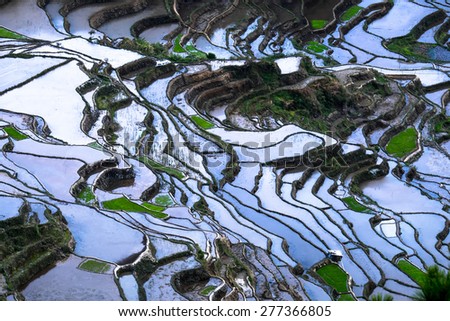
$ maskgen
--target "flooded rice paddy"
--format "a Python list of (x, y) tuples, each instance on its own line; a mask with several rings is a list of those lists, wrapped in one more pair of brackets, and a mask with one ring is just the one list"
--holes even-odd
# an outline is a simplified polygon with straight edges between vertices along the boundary
[[(71, 252), (30, 276), (21, 286), (7, 289), (7, 299), (20, 292), (25, 300), (206, 300), (210, 299), (335, 300), (341, 295), (328, 286), (316, 272), (319, 267), (331, 263), (328, 250), (339, 250), (343, 256), (338, 264), (353, 281), (348, 290), (355, 299), (368, 301), (373, 294), (391, 294), (395, 300), (411, 300), (420, 286), (398, 267), (398, 259), (405, 259), (423, 271), (432, 264), (448, 270), (450, 202), (448, 91), (450, 78), (448, 42), (442, 42), (442, 22), (423, 31), (416, 43), (434, 46), (423, 56), (409, 56), (386, 45), (394, 38), (408, 35), (424, 18), (440, 9), (448, 17), (450, 10), (446, 1), (393, 1), (393, 7), (368, 0), (358, 2), (362, 13), (342, 20), (338, 1), (300, 5), (271, 0), (265, 10), (240, 3), (238, 14), (228, 1), (222, 1), (220, 10), (231, 13), (222, 17), (216, 9), (198, 10), (193, 20), (184, 20), (185, 12), (168, 14), (162, 1), (123, 16), (112, 16), (102, 21), (97, 13), (115, 9), (116, 4), (96, 2), (73, 8), (64, 1), (51, 1), (41, 8), (32, 0), (14, 0), (0, 7), (0, 192), (0, 223), (19, 221), (46, 227), (60, 214), (70, 233)], [(290, 92), (309, 93), (325, 78), (372, 97), (357, 106), (366, 113), (333, 105), (329, 97), (315, 97), (314, 107), (325, 101), (325, 108), (312, 116), (293, 107), (302, 103)], [(323, 33), (310, 29), (315, 20), (326, 20), (331, 29)], [(406, 127), (414, 128), (417, 135), (408, 144), (396, 137), (408, 140)], [(264, 103), (270, 100), (270, 105), (284, 107), (272, 113)], [(97, 272), (95, 266), (108, 266), (108, 272)], [(92, 261), (93, 270), (86, 270), (82, 265)], [(305, 25), (296, 15), (305, 15)], [(344, 125), (346, 135), (339, 135)]]

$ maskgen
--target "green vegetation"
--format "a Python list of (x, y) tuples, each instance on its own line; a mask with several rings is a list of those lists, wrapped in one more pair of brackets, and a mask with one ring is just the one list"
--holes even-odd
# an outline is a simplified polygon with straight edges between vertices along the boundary
[(181, 180), (185, 178), (185, 176), (182, 172), (178, 170), (173, 168), (167, 167), (152, 160), (145, 156), (141, 156), (138, 160), (150, 168), (156, 170), (162, 171)]
[(121, 198), (114, 199), (107, 201), (102, 202), (102, 204), (103, 208), (111, 210), (120, 210), (134, 212), (146, 212), (146, 209), (125, 197), (121, 197)]
[(383, 294), (380, 293), (373, 295), (370, 297), (370, 301), (393, 301), (393, 296), (389, 294)]
[(341, 294), (338, 299), (338, 301), (355, 301), (354, 297), (350, 294)]
[(124, 91), (112, 85), (107, 85), (101, 87), (96, 91), (94, 96), (96, 107), (101, 110), (108, 110), (112, 114), (117, 110), (123, 108), (127, 106), (131, 103), (131, 100)]
[(145, 71), (138, 74), (135, 79), (135, 82), (138, 87), (139, 88), (143, 88), (147, 87), (158, 79), (173, 75), (176, 71), (176, 67), (175, 65), (170, 63), (165, 65), (159, 66), (155, 68), (147, 68)]
[(95, 199), (95, 195), (92, 191), (91, 187), (90, 186), (86, 186), (80, 193), (78, 196), (78, 200), (79, 199), (82, 201), (87, 204), (93, 203), (93, 202)]
[(42, 225), (31, 213), (28, 213), (26, 209), (21, 208), (17, 216), (4, 220), (0, 220), (0, 273), (4, 275), (10, 292), (18, 290), (33, 279), (37, 275), (52, 266), (58, 261), (64, 259), (71, 251), (72, 237), (70, 232), (66, 225), (62, 216), (59, 212), (52, 214), (50, 210), (45, 210), (44, 214), (48, 221)]
[(324, 28), (328, 23), (328, 20), (312, 20), (310, 21), (312, 29), (316, 29), (315, 30)]
[(330, 286), (338, 292), (348, 292), (349, 290), (347, 286), (348, 278), (347, 274), (342, 269), (339, 265), (332, 263), (323, 266), (316, 270), (317, 274)]
[(203, 129), (206, 130), (210, 129), (214, 127), (214, 124), (197, 115), (192, 115), (194, 116), (191, 116), (192, 121), (198, 126)]
[(406, 274), (412, 279), (419, 285), (420, 285), (424, 284), (424, 280), (426, 276), (425, 272), (424, 272), (420, 269), (407, 260), (399, 260), (397, 264), (400, 270), (404, 272)]
[(351, 101), (352, 97), (339, 82), (335, 79), (327, 77), (314, 82), (305, 88), (293, 91), (285, 90), (281, 90), (266, 94), (262, 92), (257, 96), (249, 97), (240, 104), (241, 112), (248, 115), (265, 115), (269, 112), (276, 118), (288, 123), (297, 123), (304, 129), (323, 132), (328, 131), (331, 125), (326, 120), (329, 115), (333, 112), (343, 112), (343, 110)]
[(3, 130), (13, 139), (17, 141), (23, 140), (29, 138), (28, 136), (22, 133), (13, 127), (11, 126), (7, 126), (9, 127), (4, 127)]
[(216, 286), (210, 285), (211, 286), (207, 286), (199, 292), (202, 296), (207, 296), (216, 289)]
[(147, 55), (160, 58), (160, 57), (164, 57), (167, 56), (167, 51), (164, 46), (160, 43), (151, 43), (147, 42), (144, 38), (137, 38), (134, 40), (138, 51)]
[(315, 41), (309, 41), (307, 44), (306, 49), (313, 52), (317, 53), (321, 53), (328, 49), (328, 48), (326, 45), (319, 43)]
[(440, 115), (437, 120), (434, 128), (436, 133), (443, 132), (450, 134), (450, 117), (446, 117), (442, 115)]
[(385, 97), (392, 94), (392, 92), (386, 81), (383, 83), (381, 83), (377, 81), (370, 81), (362, 86), (361, 91), (362, 89), (362, 92), (370, 96), (373, 96), (378, 95), (384, 97)]
[[(383, 44), (390, 50), (402, 55), (414, 61), (422, 62), (441, 61), (437, 58), (434, 58), (433, 51), (439, 45), (435, 44), (417, 42), (423, 34), (431, 28), (438, 25), (443, 22), (447, 17), (444, 11), (438, 10), (426, 16), (413, 27), (407, 35), (399, 37), (393, 38)], [(447, 31), (448, 27), (446, 26), (444, 39), (448, 37)], [(436, 38), (442, 38), (439, 34)]]
[(409, 154), (417, 148), (417, 144), (418, 134), (415, 128), (411, 127), (406, 129), (398, 134), (392, 137), (386, 147), (386, 151), (390, 154), (398, 158), (402, 158)]
[(176, 54), (170, 54), (165, 58), (175, 63), (181, 63), (186, 64), (200, 62), (206, 60), (203, 58), (201, 58), (198, 56), (191, 55), (185, 56), (180, 55)]
[(175, 55), (171, 55), (167, 57), (169, 59), (174, 62), (189, 63), (197, 61), (201, 61), (207, 59), (216, 59), (215, 55), (212, 53), (206, 53), (199, 50), (191, 43), (187, 44), (184, 48), (180, 43), (183, 34), (180, 34), (174, 39), (173, 52), (176, 53), (186, 53), (189, 55), (187, 56)]
[(192, 208), (195, 212), (196, 211), (202, 215), (204, 215), (212, 217), (214, 216), (214, 212), (209, 208), (208, 204), (205, 200), (204, 197), (201, 197), (200, 200), (194, 203)]
[(0, 38), (16, 39), (19, 40), (26, 39), (28, 38), (24, 36), (14, 32), (10, 30), (3, 27), (0, 27)]
[(173, 206), (174, 204), (173, 200), (172, 199), (169, 195), (165, 194), (167, 195), (159, 195), (155, 197), (154, 202), (155, 204), (167, 207)]
[(125, 197), (119, 198), (103, 202), (102, 204), (103, 208), (110, 210), (123, 211), (141, 213), (146, 213), (151, 215), (156, 218), (163, 219), (167, 218), (168, 216), (167, 214), (160, 212), (165, 209), (159, 206), (146, 203), (140, 205), (132, 201)]
[(165, 210), (165, 207), (163, 206), (158, 205), (149, 203), (148, 202), (144, 202), (140, 205), (150, 210), (160, 212)]
[[(187, 44), (185, 48), (188, 52), (191, 55), (200, 59), (204, 59), (208, 58), (208, 56), (205, 52), (203, 52), (197, 49), (194, 45), (190, 44)], [(209, 57), (213, 57), (211, 56), (209, 56)]]
[(140, 205), (143, 207), (144, 207), (149, 210), (151, 215), (156, 218), (162, 219), (166, 219), (170, 216), (162, 212), (163, 211), (165, 210), (165, 207), (152, 204), (145, 202), (144, 202)]
[(358, 202), (353, 196), (349, 196), (342, 199), (342, 201), (346, 204), (348, 208), (356, 212), (366, 213), (370, 212), (370, 209), (363, 205)]
[(202, 59), (206, 59), (207, 58), (207, 54), (199, 50), (191, 43), (187, 44), (184, 48), (180, 43), (181, 39), (183, 35), (179, 34), (175, 39), (174, 41), (173, 52), (178, 53), (187, 53), (192, 56), (198, 58)]
[(248, 280), (250, 284), (254, 286), (255, 282), (253, 271), (236, 255), (232, 249), (229, 241), (226, 241), (220, 238), (216, 238), (215, 242), (217, 254), (219, 259), (215, 260), (211, 266), (217, 274), (215, 275), (225, 275), (235, 277), (240, 274), (242, 276), (248, 276)]
[(421, 301), (450, 301), (450, 272), (442, 270), (437, 266), (435, 265), (428, 268), (419, 285), (421, 289), (416, 295), (414, 299)]
[(88, 259), (90, 260), (83, 261), (79, 266), (80, 269), (91, 272), (98, 273), (105, 273), (109, 271), (111, 267), (108, 263), (102, 262), (96, 260)]
[(186, 51), (187, 50), (183, 48), (180, 43), (182, 36), (182, 34), (179, 34), (175, 39), (174, 41), (173, 52), (178, 53), (185, 53)]
[(98, 150), (103, 151), (104, 147), (100, 144), (99, 145), (98, 141), (94, 141), (94, 142), (89, 143), (86, 145), (92, 148)]
[(155, 57), (160, 59), (164, 59), (168, 56), (168, 52), (166, 48), (160, 43), (151, 43), (147, 42), (144, 38), (136, 38), (132, 40), (128, 38), (124, 38), (120, 44), (120, 48), (129, 50), (136, 51), (144, 55)]
[(415, 38), (409, 34), (405, 36), (391, 39), (385, 44), (388, 50), (399, 54), (404, 56), (412, 60), (420, 62), (429, 62), (431, 58), (429, 56), (429, 51), (437, 46), (436, 44), (422, 43), (417, 42)]
[[(197, 49), (192, 45), (187, 45), (186, 49), (181, 46), (179, 42), (182, 36), (181, 33), (175, 40), (173, 51), (176, 54), (170, 54), (168, 50), (160, 43), (150, 43), (142, 38), (136, 38), (132, 40), (128, 38), (124, 38), (120, 44), (120, 48), (135, 51), (147, 56), (154, 57), (160, 59), (167, 59), (173, 62), (182, 63), (192, 63), (202, 61), (208, 59), (216, 59), (215, 53), (205, 53)], [(189, 55), (179, 55), (179, 53), (187, 54)], [(112, 46), (112, 43), (106, 45)]]
[(351, 19), (352, 18), (363, 9), (362, 7), (355, 5), (348, 9), (342, 14), (341, 19), (343, 21), (347, 21)]

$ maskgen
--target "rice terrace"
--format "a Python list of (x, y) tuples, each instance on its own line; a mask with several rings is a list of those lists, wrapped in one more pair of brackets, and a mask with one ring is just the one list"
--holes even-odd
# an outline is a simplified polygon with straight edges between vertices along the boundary
[(450, 2), (443, 0), (301, 0), (0, 0), (0, 301), (110, 300), (149, 301), (262, 300), (291, 301), (450, 300)]

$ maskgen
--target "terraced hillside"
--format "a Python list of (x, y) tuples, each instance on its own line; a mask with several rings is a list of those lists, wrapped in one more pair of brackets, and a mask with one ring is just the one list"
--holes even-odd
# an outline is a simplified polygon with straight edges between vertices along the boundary
[(445, 1), (349, 1), (280, 1), (41, 0), (13, 0), (0, 2), (0, 300), (368, 300), (379, 295), (391, 295), (396, 300), (412, 300), (420, 288), (422, 272), (434, 265), (448, 271), (450, 254), (450, 194), (449, 21), (450, 5)]

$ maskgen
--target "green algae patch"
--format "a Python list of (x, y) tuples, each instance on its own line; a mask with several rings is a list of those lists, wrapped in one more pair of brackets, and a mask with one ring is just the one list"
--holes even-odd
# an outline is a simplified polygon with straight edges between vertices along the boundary
[(159, 195), (155, 197), (154, 202), (155, 204), (166, 207), (169, 207), (174, 205), (174, 203), (172, 199), (169, 195)]
[(11, 126), (7, 126), (9, 127), (4, 127), (3, 130), (13, 139), (17, 141), (23, 140), (29, 138), (28, 136), (22, 133), (13, 127)]
[(350, 197), (343, 198), (342, 201), (346, 204), (348, 208), (356, 212), (366, 213), (370, 212), (370, 209), (363, 205), (358, 202), (354, 197), (350, 196)]
[(14, 39), (19, 40), (23, 40), (28, 38), (24, 36), (10, 30), (3, 27), (0, 27), (0, 38)]
[(214, 124), (197, 115), (195, 115), (191, 117), (191, 118), (194, 123), (201, 128), (206, 130), (210, 129), (214, 127)]
[(79, 269), (91, 272), (98, 273), (102, 274), (108, 272), (111, 268), (110, 264), (103, 262), (102, 262), (95, 260), (89, 259), (79, 264)]
[(390, 154), (398, 158), (402, 158), (414, 151), (417, 147), (418, 132), (414, 128), (410, 127), (392, 137), (386, 147), (386, 151)]

